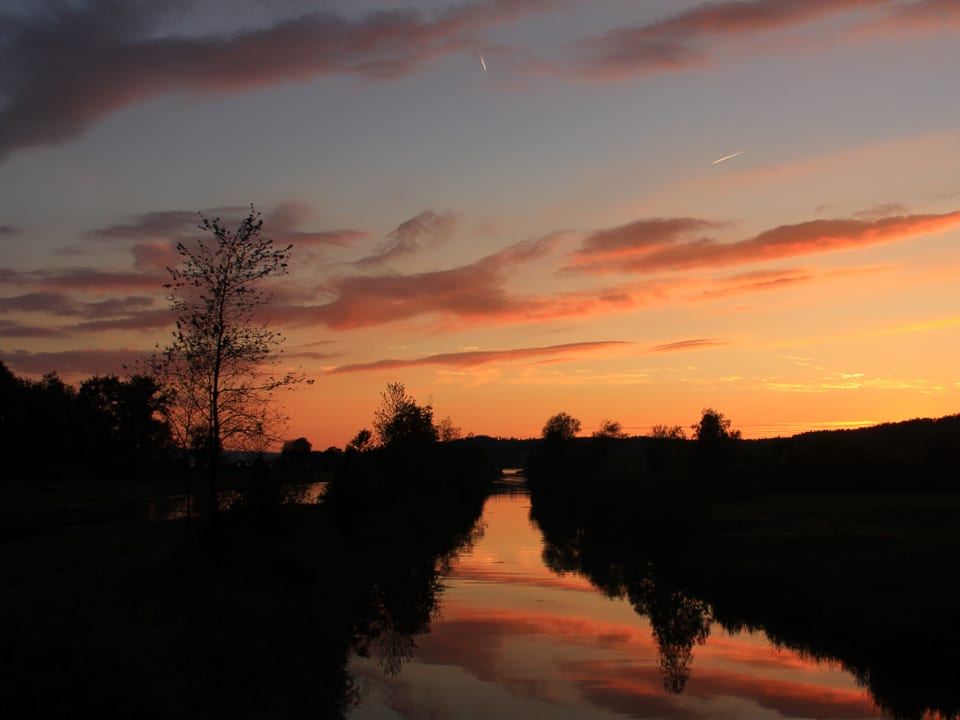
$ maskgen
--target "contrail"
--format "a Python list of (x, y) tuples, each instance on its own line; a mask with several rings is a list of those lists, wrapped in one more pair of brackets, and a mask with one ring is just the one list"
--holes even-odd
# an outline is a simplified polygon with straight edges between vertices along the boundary
[(746, 151), (738, 151), (738, 152), (725, 156), (713, 161), (712, 164), (718, 164), (722, 162), (736, 157), (744, 153)]
[(487, 72), (487, 65), (486, 65), (484, 57), (481, 50), (478, 49), (478, 53), (481, 65), (484, 72)]

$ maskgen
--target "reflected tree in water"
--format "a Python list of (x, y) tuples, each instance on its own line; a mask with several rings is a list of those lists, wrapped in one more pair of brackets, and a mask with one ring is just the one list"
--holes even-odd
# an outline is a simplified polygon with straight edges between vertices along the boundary
[(649, 575), (630, 588), (629, 599), (637, 613), (648, 617), (651, 623), (654, 639), (658, 648), (658, 659), (665, 690), (673, 695), (682, 693), (690, 676), (694, 645), (703, 645), (710, 633), (711, 619), (709, 606), (701, 600), (689, 596), (678, 590), (663, 589), (658, 586), (653, 576)]

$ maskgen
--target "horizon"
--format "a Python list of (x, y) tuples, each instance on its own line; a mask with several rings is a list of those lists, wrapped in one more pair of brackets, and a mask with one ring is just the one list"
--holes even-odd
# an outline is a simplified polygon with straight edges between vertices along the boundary
[(23, 0), (0, 12), (0, 181), (0, 359), (19, 377), (55, 372), (73, 385), (92, 375), (123, 374), (123, 366), (169, 341), (174, 322), (163, 290), (178, 242), (200, 239), (199, 212), (233, 226), (254, 206), (264, 214), (264, 236), (293, 245), (290, 274), (270, 285), (276, 297), (263, 320), (283, 334), (286, 362), (315, 381), (277, 397), (290, 419), (283, 436), (308, 438), (315, 449), (341, 447), (370, 422), (386, 383), (400, 381), (417, 401), (469, 434), (534, 439), (550, 416), (563, 411), (581, 420), (583, 436), (611, 418), (633, 436), (655, 425), (691, 427), (706, 406), (720, 411), (749, 439), (948, 416), (960, 411), (958, 282), (960, 278), (960, 103), (951, 69), (960, 66), (960, 6), (940, 0), (796, 0), (599, 2), (330, 0), (321, 12), (304, 0), (268, 6), (255, 0), (112, 3), (90, 0), (41, 9)]

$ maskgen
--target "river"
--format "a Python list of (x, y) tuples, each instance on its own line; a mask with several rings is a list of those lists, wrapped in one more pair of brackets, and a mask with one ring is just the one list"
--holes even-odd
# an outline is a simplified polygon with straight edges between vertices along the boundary
[(362, 689), (362, 701), (352, 710), (351, 720), (446, 718), (466, 719), (597, 718), (883, 718), (867, 691), (837, 665), (808, 659), (790, 650), (775, 647), (763, 633), (727, 633), (705, 615), (705, 640), (686, 647), (681, 682), (668, 692), (662, 649), (647, 617), (638, 614), (626, 599), (605, 597), (580, 574), (552, 572), (543, 562), (544, 537), (529, 517), (530, 497), (517, 485), (508, 492), (497, 492), (487, 500), (481, 521), (483, 536), (452, 563), (438, 611), (428, 633), (416, 636), (413, 657), (394, 673), (387, 673), (378, 657), (351, 659), (351, 669)]

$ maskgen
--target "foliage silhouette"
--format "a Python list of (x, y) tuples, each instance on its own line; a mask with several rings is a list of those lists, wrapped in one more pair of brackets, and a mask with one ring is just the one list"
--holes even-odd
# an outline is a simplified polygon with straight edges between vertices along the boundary
[(691, 427), (694, 439), (701, 443), (715, 443), (727, 440), (739, 440), (741, 436), (740, 430), (731, 430), (732, 421), (724, 416), (724, 414), (711, 408), (705, 408), (702, 412), (701, 420)]
[(581, 422), (577, 419), (564, 412), (560, 412), (548, 419), (545, 424), (542, 430), (542, 437), (548, 441), (563, 441), (572, 440), (579, 432), (581, 428)]
[(0, 441), (10, 479), (32, 476), (47, 480), (94, 479), (105, 481), (131, 480), (164, 470), (171, 441), (169, 428), (160, 418), (166, 398), (151, 378), (136, 375), (124, 380), (114, 376), (95, 376), (82, 382), (79, 391), (51, 371), (37, 381), (17, 377), (4, 365), (0, 375), (0, 423), (2, 430)]
[(623, 431), (621, 423), (613, 420), (605, 419), (601, 421), (600, 426), (591, 436), (595, 438), (618, 439), (623, 439), (627, 437), (627, 433)]
[(431, 406), (419, 406), (412, 396), (408, 395), (402, 382), (390, 382), (381, 396), (381, 402), (375, 411), (374, 426), (381, 444), (386, 447), (406, 447), (427, 445), (438, 440), (438, 432), (433, 423), (433, 410)]

